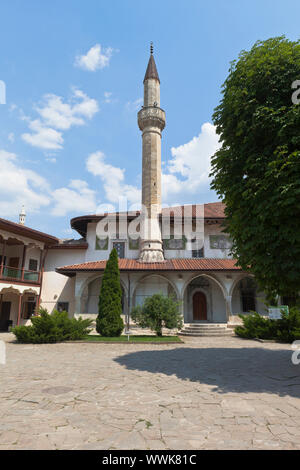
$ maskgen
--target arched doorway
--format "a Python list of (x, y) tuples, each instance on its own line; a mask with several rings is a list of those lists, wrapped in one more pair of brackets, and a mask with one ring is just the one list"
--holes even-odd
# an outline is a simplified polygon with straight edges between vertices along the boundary
[(194, 293), (193, 298), (193, 321), (206, 321), (207, 319), (207, 304), (206, 297), (204, 293), (200, 291), (198, 291)]
[[(205, 274), (201, 274), (196, 276), (187, 282), (183, 290), (184, 294), (184, 323), (191, 323), (201, 321), (205, 321), (215, 323), (226, 323), (226, 317), (225, 289), (218, 279), (216, 279), (209, 275)], [(194, 297), (198, 292), (198, 296)], [(201, 292), (203, 295), (199, 295)]]

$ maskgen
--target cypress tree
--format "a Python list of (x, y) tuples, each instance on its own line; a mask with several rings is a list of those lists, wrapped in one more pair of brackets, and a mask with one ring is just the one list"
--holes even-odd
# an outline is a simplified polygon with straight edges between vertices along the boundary
[(105, 268), (102, 280), (99, 299), (98, 310), (98, 316), (96, 322), (96, 330), (103, 336), (109, 337), (120, 336), (125, 326), (121, 317), (122, 311), (122, 290), (120, 282), (120, 274), (118, 264), (118, 256), (115, 248), (111, 252)]

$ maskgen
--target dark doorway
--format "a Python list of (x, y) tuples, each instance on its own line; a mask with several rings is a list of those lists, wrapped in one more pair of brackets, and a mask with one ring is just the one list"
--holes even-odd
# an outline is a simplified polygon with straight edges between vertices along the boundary
[(207, 306), (206, 297), (204, 293), (202, 292), (196, 292), (193, 296), (193, 320), (196, 321), (200, 321), (207, 320)]
[(8, 331), (9, 327), (10, 313), (11, 306), (11, 302), (3, 302), (1, 303), (0, 312), (0, 331)]

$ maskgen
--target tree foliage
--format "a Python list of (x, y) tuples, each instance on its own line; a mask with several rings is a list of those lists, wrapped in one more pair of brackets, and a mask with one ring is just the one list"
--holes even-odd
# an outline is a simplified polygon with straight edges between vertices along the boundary
[(292, 295), (299, 290), (300, 282), (300, 106), (292, 103), (292, 83), (296, 80), (300, 80), (300, 41), (292, 42), (283, 37), (277, 37), (255, 44), (249, 52), (242, 51), (237, 61), (232, 62), (228, 77), (223, 85), (223, 96), (219, 106), (215, 110), (213, 118), (222, 145), (212, 158), (212, 186), (226, 204), (226, 218), (225, 229), (230, 235), (233, 241), (232, 253), (242, 268), (251, 271), (260, 285), (269, 295)]
[(179, 302), (176, 302), (173, 298), (165, 296), (161, 294), (156, 294), (146, 298), (142, 306), (136, 306), (131, 313), (132, 318), (141, 328), (150, 328), (151, 330), (156, 332), (157, 336), (162, 336), (162, 328), (164, 327), (168, 329), (180, 329), (182, 326), (182, 318), (179, 312)]
[(122, 290), (120, 282), (120, 274), (118, 264), (118, 256), (115, 248), (111, 252), (105, 268), (102, 280), (99, 299), (98, 310), (99, 314), (96, 320), (96, 330), (103, 336), (111, 337), (116, 336), (120, 336), (125, 326), (121, 317), (122, 311)]

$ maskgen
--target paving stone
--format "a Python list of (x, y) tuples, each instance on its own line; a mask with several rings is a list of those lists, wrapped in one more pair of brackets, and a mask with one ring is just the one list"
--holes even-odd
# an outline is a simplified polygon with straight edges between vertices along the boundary
[(290, 346), (273, 343), (259, 343), (232, 337), (220, 338), (203, 338), (176, 345), (130, 345), (92, 344), (20, 345), (11, 342), (12, 334), (0, 335), (0, 339), (7, 341), (7, 364), (0, 367), (0, 449), (87, 449), (148, 449), (152, 450), (169, 449), (300, 449), (300, 388), (295, 384), (300, 383), (300, 369), (292, 364)]

